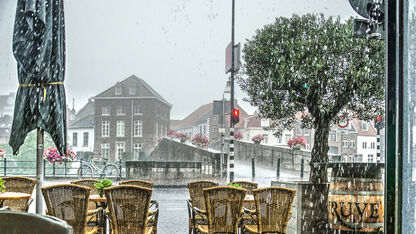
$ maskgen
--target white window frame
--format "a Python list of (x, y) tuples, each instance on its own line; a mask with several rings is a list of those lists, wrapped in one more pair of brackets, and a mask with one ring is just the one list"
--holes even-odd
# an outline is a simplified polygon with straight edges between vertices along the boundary
[(336, 130), (331, 130), (329, 134), (329, 141), (333, 142), (337, 141), (337, 135)]
[(282, 143), (282, 136), (276, 136), (276, 144), (281, 145)]
[(110, 144), (108, 143), (102, 143), (101, 146), (101, 157), (105, 157), (108, 158), (110, 153)]
[(121, 87), (116, 87), (115, 90), (115, 95), (119, 95), (118, 96), (122, 94), (122, 90)]
[[(115, 143), (116, 147), (116, 160), (119, 160), (122, 155), (123, 152), (124, 154), (125, 150), (125, 142), (117, 142)], [(120, 153), (120, 149), (122, 150)]]
[(102, 137), (109, 137), (110, 135), (110, 122), (106, 120), (104, 121), (102, 121), (102, 129), (101, 127), (102, 133)]
[(134, 143), (134, 151), (133, 155), (134, 159), (139, 159), (140, 157), (140, 153), (142, 150), (142, 144), (140, 143)]
[(141, 105), (135, 105), (134, 108), (133, 112), (134, 110), (134, 115), (142, 115), (142, 110)]
[(368, 157), (367, 155), (368, 160), (366, 161), (370, 162), (374, 162), (374, 155), (372, 154), (368, 154)]
[(348, 140), (342, 140), (341, 145), (343, 148), (348, 148)]
[[(83, 132), (83, 145), (84, 147), (88, 147), (89, 143), (89, 133), (87, 132)], [(85, 144), (86, 143), (88, 144)]]
[(301, 136), (301, 129), (299, 128), (295, 128), (295, 134), (299, 136), (300, 134)]
[(118, 120), (116, 123), (116, 137), (124, 137), (125, 135), (125, 121), (123, 120)]
[(102, 109), (102, 116), (110, 116), (110, 106), (103, 106)]
[(73, 138), (72, 141), (72, 145), (74, 146), (78, 146), (78, 133), (77, 132), (73, 132), (72, 137)]
[(304, 135), (307, 136), (311, 133), (310, 132), (308, 128), (303, 129), (304, 131)]
[(349, 147), (351, 148), (355, 147), (355, 140), (350, 140), (349, 143)]
[(366, 122), (362, 122), (362, 131), (368, 131), (369, 129), (368, 123)]
[(367, 142), (362, 142), (362, 147), (363, 149), (367, 149)]
[(267, 134), (262, 134), (262, 135), (264, 138), (263, 142), (264, 144), (268, 144), (269, 135)]
[(139, 120), (135, 120), (134, 123), (134, 137), (142, 137), (143, 133), (143, 121)]
[(135, 95), (136, 93), (136, 88), (132, 87), (130, 87), (129, 90), (129, 94), (131, 95)]
[(124, 116), (125, 115), (124, 106), (117, 106), (116, 109), (116, 115), (119, 116)]
[(370, 149), (375, 149), (376, 147), (376, 143), (374, 142), (370, 142)]

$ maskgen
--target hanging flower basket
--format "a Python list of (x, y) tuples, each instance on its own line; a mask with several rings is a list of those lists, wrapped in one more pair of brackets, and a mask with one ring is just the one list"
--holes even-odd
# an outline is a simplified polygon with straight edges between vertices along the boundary
[(62, 156), (57, 149), (58, 148), (52, 147), (48, 147), (44, 152), (44, 158), (51, 163), (57, 162), (61, 165), (64, 159), (71, 161), (75, 160), (76, 159), (76, 155), (75, 152), (68, 148), (67, 150), (67, 154)]
[(234, 135), (234, 139), (237, 141), (239, 141), (243, 139), (243, 134), (239, 132), (235, 132)]
[(191, 142), (192, 144), (197, 146), (198, 147), (203, 148), (207, 148), (209, 144), (209, 140), (206, 136), (199, 133), (200, 134), (196, 134), (192, 139)]
[(172, 139), (177, 137), (177, 133), (175, 131), (171, 130), (170, 129), (167, 133), (167, 137), (170, 137), (168, 138)]
[(300, 150), (301, 147), (306, 147), (306, 139), (302, 136), (293, 136), (292, 138), (288, 140), (287, 145), (291, 148), (295, 150)]
[(264, 140), (264, 137), (260, 134), (254, 136), (250, 139), (256, 144), (260, 144), (260, 142)]

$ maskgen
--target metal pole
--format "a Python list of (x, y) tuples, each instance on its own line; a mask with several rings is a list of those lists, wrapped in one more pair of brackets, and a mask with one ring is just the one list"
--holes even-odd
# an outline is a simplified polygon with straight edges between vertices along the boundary
[(301, 166), (300, 177), (303, 178), (304, 176), (304, 158), (302, 158), (301, 161)]
[(256, 177), (255, 176), (255, 158), (253, 157), (251, 158), (252, 166), (252, 178)]
[[(231, 85), (230, 104), (230, 111), (229, 113), (231, 114), (234, 108), (234, 22), (235, 14), (234, 16), (235, 8), (235, 0), (232, 0), (232, 18), (231, 39), (231, 46), (232, 50), (231, 55), (231, 77), (230, 81)], [(234, 182), (234, 157), (235, 159), (234, 150), (234, 124), (232, 120), (232, 118), (230, 118), (230, 136), (229, 157), (229, 172), (230, 182)]]
[(41, 128), (37, 128), (37, 142), (36, 173), (36, 213), (38, 214), (42, 214), (43, 212), (43, 199), (42, 194), (41, 187), (43, 187), (44, 172), (44, 161), (43, 157), (44, 141), (44, 132)]
[(277, 158), (277, 162), (276, 175), (278, 179), (280, 176), (280, 158), (281, 157)]
[[(223, 170), (224, 152), (224, 133), (221, 132), (221, 150), (220, 167), (220, 174), (221, 182), (223, 179)], [(224, 93), (223, 91), (222, 106), (222, 118), (221, 125), (223, 129), (225, 126), (224, 106)]]

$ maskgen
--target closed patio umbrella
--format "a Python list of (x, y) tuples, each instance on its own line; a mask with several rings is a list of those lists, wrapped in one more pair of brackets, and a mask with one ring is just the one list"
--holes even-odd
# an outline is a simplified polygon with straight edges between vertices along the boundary
[(45, 131), (49, 133), (61, 155), (66, 155), (66, 101), (64, 85), (65, 63), (65, 40), (64, 19), (63, 0), (18, 0), (14, 27), (13, 44), (13, 53), (17, 63), (19, 87), (17, 91), (12, 128), (9, 142), (14, 154), (18, 153), (19, 148), (23, 143), (25, 138), (30, 131), (37, 129), (37, 166), (36, 213), (42, 213), (42, 201), (41, 190), (43, 179), (43, 132)]

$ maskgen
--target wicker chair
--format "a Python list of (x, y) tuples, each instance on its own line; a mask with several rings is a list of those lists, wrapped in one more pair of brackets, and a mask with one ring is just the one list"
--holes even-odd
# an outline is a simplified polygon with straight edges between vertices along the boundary
[(151, 189), (133, 185), (120, 185), (104, 189), (107, 201), (114, 234), (134, 233), (141, 234), (148, 234), (153, 232), (153, 227), (148, 225), (154, 217), (149, 217), (149, 208), (152, 191)]
[(153, 183), (148, 181), (142, 180), (126, 180), (124, 181), (120, 181), (119, 184), (122, 185), (134, 185), (147, 188), (153, 188)]
[(219, 184), (215, 182), (202, 180), (200, 181), (196, 181), (188, 183), (188, 187), (190, 195), (190, 199), (187, 200), (188, 207), (189, 223), (189, 233), (196, 233), (196, 224), (207, 224), (206, 220), (207, 222), (206, 214), (195, 214), (193, 211), (193, 207), (197, 208), (201, 210), (205, 210), (205, 201), (204, 196), (203, 189), (218, 186)]
[(253, 190), (258, 188), (258, 184), (253, 182), (245, 181), (235, 181), (231, 183), (236, 184), (237, 184), (241, 186), (243, 188), (247, 190), (247, 195), (251, 195), (253, 194)]
[[(16, 192), (32, 194), (35, 186), (36, 184), (36, 180), (30, 178), (13, 176), (14, 177), (9, 177), (3, 178), (4, 182), (4, 184), (6, 187), (6, 191), (11, 192)], [(28, 198), (26, 199), (10, 200), (6, 200), (3, 202), (3, 206), (8, 206), (11, 210), (16, 211), (20, 211), (27, 212), (31, 203), (33, 200), (32, 198)]]
[(72, 181), (69, 183), (74, 184), (87, 187), (90, 188), (90, 195), (97, 194), (98, 194), (98, 190), (95, 188), (94, 184), (100, 182), (99, 180), (95, 179), (82, 179), (80, 180)]
[[(238, 233), (239, 224), (243, 214), (243, 203), (246, 193), (246, 189), (238, 188), (227, 186), (217, 187), (204, 189), (204, 193), (207, 211), (206, 209), (208, 225), (203, 225), (199, 224), (195, 225), (199, 232), (204, 233), (212, 234), (213, 233)], [(194, 212), (199, 213), (202, 212), (194, 207)]]
[(286, 233), (286, 229), (290, 218), (291, 212), (292, 203), (296, 192), (296, 190), (278, 187), (268, 187), (266, 188), (257, 189), (253, 191), (255, 198), (256, 210), (249, 210), (245, 209), (245, 213), (249, 214), (252, 217), (256, 224), (254, 225), (243, 225), (243, 230), (250, 233)]
[(42, 188), (42, 192), (45, 200), (49, 215), (54, 216), (65, 221), (70, 225), (71, 225), (74, 231), (74, 234), (95, 233), (98, 231), (98, 227), (87, 227), (86, 224), (88, 215), (94, 215), (101, 210), (99, 209), (91, 211), (88, 210), (88, 200), (89, 202), (90, 189), (86, 187), (72, 184), (62, 184)]
[[(157, 233), (158, 212), (159, 205), (157, 201), (153, 200), (151, 200), (151, 204), (149, 208), (149, 216), (154, 216), (154, 218), (151, 223), (150, 221), (148, 225), (153, 227), (153, 233)], [(153, 183), (149, 181), (141, 180), (124, 180), (126, 181), (121, 181), (120, 180), (119, 185), (134, 185), (138, 186), (152, 189), (153, 187)], [(154, 212), (158, 211), (157, 212), (157, 213)]]

